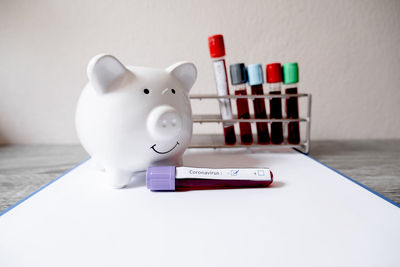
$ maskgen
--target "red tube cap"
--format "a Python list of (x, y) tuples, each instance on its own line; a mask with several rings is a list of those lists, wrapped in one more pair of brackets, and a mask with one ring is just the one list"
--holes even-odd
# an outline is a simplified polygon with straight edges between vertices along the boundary
[(208, 37), (208, 43), (209, 47), (210, 55), (212, 58), (216, 58), (225, 56), (225, 51), (223, 35), (219, 34), (217, 35), (215, 35)]
[(272, 63), (267, 65), (266, 66), (266, 71), (267, 83), (273, 83), (282, 82), (282, 75), (281, 64), (279, 63)]

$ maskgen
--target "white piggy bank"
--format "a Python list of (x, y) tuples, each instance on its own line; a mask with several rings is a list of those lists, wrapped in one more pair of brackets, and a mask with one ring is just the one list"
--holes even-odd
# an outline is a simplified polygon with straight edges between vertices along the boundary
[(149, 165), (180, 165), (182, 161), (182, 154), (189, 144), (192, 136), (192, 129), (191, 108), (188, 96), (189, 91), (196, 80), (197, 72), (194, 64), (185, 62), (177, 63), (165, 69), (160, 69), (140, 67), (126, 67), (114, 57), (110, 55), (97, 55), (89, 62), (87, 70), (89, 82), (82, 92), (78, 102), (76, 114), (76, 127), (78, 136), (83, 146), (98, 166), (102, 167), (111, 186), (115, 188), (121, 188), (127, 185), (137, 172), (144, 171)]

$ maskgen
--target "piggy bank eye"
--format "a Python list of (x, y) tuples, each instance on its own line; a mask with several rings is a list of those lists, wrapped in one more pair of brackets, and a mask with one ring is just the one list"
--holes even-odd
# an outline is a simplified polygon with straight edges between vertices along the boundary
[(176, 93), (175, 89), (171, 89), (171, 91), (174, 95)]
[(145, 88), (147, 89), (144, 89), (143, 91), (145, 94), (149, 94), (150, 93), (149, 89)]

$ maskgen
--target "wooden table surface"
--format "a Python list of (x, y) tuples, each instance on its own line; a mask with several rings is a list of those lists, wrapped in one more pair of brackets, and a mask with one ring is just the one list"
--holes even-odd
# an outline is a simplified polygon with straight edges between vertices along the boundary
[[(326, 164), (400, 204), (400, 140), (369, 140), (367, 141), (313, 141), (310, 155), (316, 159)], [(0, 146), (0, 212), (25, 197), (79, 163), (89, 157), (80, 145), (19, 145), (17, 146)]]

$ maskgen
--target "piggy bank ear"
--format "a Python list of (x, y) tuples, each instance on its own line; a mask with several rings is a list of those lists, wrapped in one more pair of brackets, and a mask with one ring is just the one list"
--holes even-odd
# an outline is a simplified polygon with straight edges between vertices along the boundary
[(114, 84), (122, 78), (124, 74), (128, 72), (124, 65), (114, 57), (110, 55), (101, 54), (92, 58), (89, 63), (87, 69), (87, 74), (90, 82), (93, 87), (97, 93), (102, 94), (108, 92), (112, 89), (112, 85)]
[(197, 75), (197, 70), (194, 64), (187, 62), (179, 62), (167, 68), (168, 73), (169, 72), (176, 78), (180, 81), (186, 91), (189, 92), (193, 85), (196, 79)]

